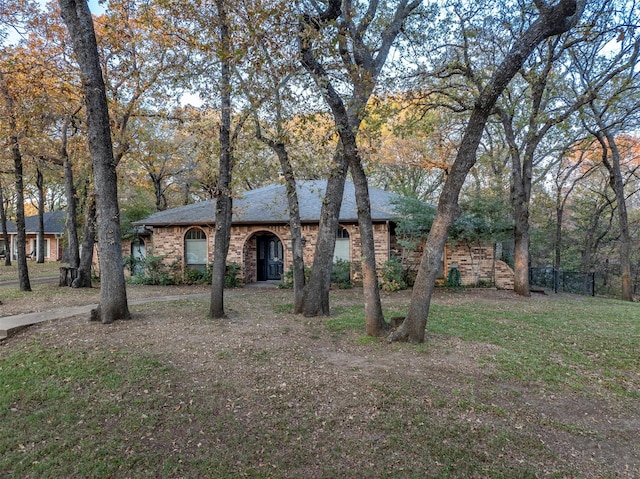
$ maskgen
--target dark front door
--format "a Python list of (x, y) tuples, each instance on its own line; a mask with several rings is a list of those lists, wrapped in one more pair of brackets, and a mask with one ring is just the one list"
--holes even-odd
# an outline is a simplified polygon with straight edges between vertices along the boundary
[(283, 269), (283, 249), (282, 244), (276, 236), (270, 235), (258, 237), (258, 241), (257, 245), (258, 249), (258, 274), (257, 281), (279, 280), (282, 279)]

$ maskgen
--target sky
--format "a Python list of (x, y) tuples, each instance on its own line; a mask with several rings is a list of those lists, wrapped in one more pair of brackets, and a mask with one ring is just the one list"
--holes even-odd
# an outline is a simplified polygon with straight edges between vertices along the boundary
[[(91, 11), (94, 15), (99, 15), (105, 12), (104, 6), (99, 3), (99, 0), (88, 0), (88, 4)], [(6, 33), (8, 34), (7, 39), (4, 41), (8, 44), (12, 44), (18, 41), (19, 37), (17, 33), (13, 30), (9, 28)], [(38, 3), (44, 7), (48, 2), (50, 0), (38, 0)], [(2, 2), (6, 0), (0, 0), (0, 6), (1, 8)], [(4, 42), (0, 41), (0, 45)]]

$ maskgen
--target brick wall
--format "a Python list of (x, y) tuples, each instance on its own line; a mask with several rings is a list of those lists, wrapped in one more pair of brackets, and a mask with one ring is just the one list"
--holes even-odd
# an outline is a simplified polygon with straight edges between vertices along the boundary
[(507, 264), (499, 260), (495, 260), (493, 245), (470, 245), (464, 243), (446, 244), (445, 249), (444, 276), (447, 276), (450, 269), (455, 264), (460, 272), (461, 281), (463, 285), (475, 286), (482, 282), (493, 284), (498, 287), (504, 289), (513, 289), (514, 274)]
[[(277, 236), (282, 243), (284, 252), (284, 272), (292, 266), (291, 237), (289, 225), (275, 225), (271, 226), (255, 225), (233, 225), (231, 233), (231, 238), (228, 256), (228, 262), (237, 262), (244, 266), (240, 276), (247, 282), (257, 281), (256, 234), (272, 234)], [(170, 264), (177, 260), (184, 268), (184, 236), (190, 227), (176, 226), (169, 227), (155, 227), (153, 232), (152, 241), (145, 240), (148, 252), (152, 246), (154, 255), (166, 256), (165, 263)], [(387, 224), (375, 224), (374, 229), (374, 239), (376, 251), (376, 258), (379, 264), (387, 261), (389, 256), (389, 237)], [(350, 240), (350, 260), (356, 277), (359, 270), (361, 240), (358, 226), (353, 224), (341, 224), (349, 232)], [(316, 246), (318, 225), (304, 224), (302, 228), (302, 235), (305, 241), (303, 252), (305, 264), (311, 267)], [(207, 256), (210, 264), (213, 260), (214, 236), (215, 232), (213, 227), (197, 227), (204, 231), (207, 237)], [(126, 250), (123, 244), (123, 254), (130, 255), (130, 244)]]

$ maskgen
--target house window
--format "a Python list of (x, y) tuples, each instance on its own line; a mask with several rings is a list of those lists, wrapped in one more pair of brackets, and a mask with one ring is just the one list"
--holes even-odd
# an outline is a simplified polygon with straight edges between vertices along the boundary
[(188, 230), (185, 236), (185, 243), (184, 247), (185, 255), (185, 263), (187, 267), (204, 272), (206, 271), (207, 259), (207, 244), (206, 235), (204, 231), (198, 228), (193, 228)]
[(344, 227), (339, 226), (336, 232), (336, 241), (333, 260), (335, 262), (339, 260), (346, 261), (350, 261), (350, 239), (348, 231)]

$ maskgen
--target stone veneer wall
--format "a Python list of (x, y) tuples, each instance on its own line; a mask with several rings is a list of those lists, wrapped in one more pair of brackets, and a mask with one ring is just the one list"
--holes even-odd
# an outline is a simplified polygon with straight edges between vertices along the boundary
[(499, 260), (495, 260), (493, 246), (489, 245), (474, 245), (470, 246), (463, 243), (456, 244), (447, 244), (445, 248), (445, 255), (444, 274), (445, 280), (451, 267), (454, 263), (460, 272), (462, 285), (475, 285), (479, 282), (489, 282), (502, 289), (513, 289), (514, 279), (514, 274), (510, 267), (504, 262)]

